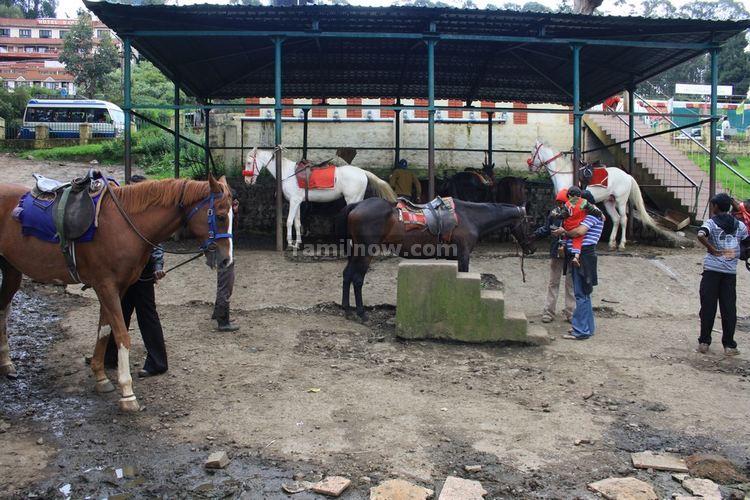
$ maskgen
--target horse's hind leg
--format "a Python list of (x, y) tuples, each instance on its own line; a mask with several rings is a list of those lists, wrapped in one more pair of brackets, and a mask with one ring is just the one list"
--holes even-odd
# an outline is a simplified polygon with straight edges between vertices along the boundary
[(97, 337), (97, 342), (95, 348), (93, 357), (91, 361), (91, 368), (96, 381), (95, 388), (96, 392), (102, 393), (106, 393), (114, 391), (115, 387), (109, 380), (106, 375), (104, 367), (104, 359), (107, 345), (109, 338), (109, 334), (101, 336), (101, 329), (108, 324), (104, 318), (104, 311), (100, 305), (100, 316)]
[(22, 275), (19, 271), (14, 268), (4, 259), (0, 257), (0, 269), (2, 269), (2, 285), (0, 289), (0, 375), (4, 375), (12, 379), (17, 378), (17, 372), (11, 360), (8, 341), (7, 328), (7, 321), (10, 314), (12, 298), (20, 287)]
[[(102, 319), (99, 321), (106, 321), (111, 327), (115, 342), (118, 349), (118, 382), (121, 392), (121, 398), (118, 403), (119, 407), (122, 411), (139, 411), (139, 405), (133, 391), (130, 370), (129, 352), (131, 347), (129, 334), (125, 325), (119, 295), (113, 286), (106, 288), (97, 288), (96, 292), (100, 302)], [(95, 352), (99, 352), (103, 362), (103, 350), (107, 344), (99, 338)]]
[(352, 281), (353, 257), (349, 256), (348, 261), (343, 273), (342, 300), (342, 308), (344, 311), (347, 318), (350, 316), (350, 293)]
[(619, 220), (621, 231), (621, 238), (619, 246), (619, 250), (625, 250), (626, 242), (627, 223), (628, 219), (627, 208), (627, 197), (622, 203), (617, 206), (620, 218)]
[[(609, 199), (604, 202), (605, 208), (609, 216), (612, 223), (612, 228), (609, 241), (609, 250), (615, 250), (617, 247), (617, 236), (619, 225), (620, 220), (620, 216), (618, 212), (614, 200)], [(624, 239), (624, 233), (623, 236)]]
[(369, 268), (370, 262), (372, 258), (371, 256), (366, 256), (355, 260), (352, 270), (352, 281), (354, 286), (354, 290), (356, 307), (356, 311), (358, 315), (363, 321), (367, 319), (364, 308), (363, 301), (362, 290), (365, 276)]

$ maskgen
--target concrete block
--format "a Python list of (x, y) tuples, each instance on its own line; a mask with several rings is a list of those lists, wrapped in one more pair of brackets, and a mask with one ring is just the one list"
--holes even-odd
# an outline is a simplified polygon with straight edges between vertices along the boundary
[(599, 494), (606, 499), (613, 500), (621, 500), (625, 499), (632, 500), (658, 500), (659, 498), (652, 486), (645, 482), (632, 477), (622, 478), (615, 478), (613, 477), (592, 483), (588, 485), (589, 489)]
[(329, 476), (323, 480), (312, 485), (310, 489), (314, 492), (327, 496), (338, 497), (351, 485), (351, 481), (349, 479), (339, 476)]
[(448, 476), (439, 495), (438, 500), (482, 500), (487, 493), (479, 481), (463, 479), (453, 476)]
[(526, 342), (535, 345), (545, 345), (550, 344), (551, 340), (546, 329), (538, 325), (528, 325), (527, 327)]
[(208, 469), (223, 469), (228, 465), (230, 461), (228, 456), (225, 451), (218, 451), (210, 454), (204, 465)]
[[(481, 290), (481, 279), (479, 273), (457, 273), (457, 262), (435, 261), (404, 261), (399, 266), (396, 322), (398, 335), (404, 338), (427, 338), (448, 339), (469, 342), (487, 342), (504, 340), (527, 341), (527, 320), (524, 313), (510, 311), (506, 308), (503, 292), (498, 290)], [(538, 333), (539, 339), (547, 335)]]
[(634, 467), (641, 469), (650, 469), (662, 471), (668, 471), (685, 473), (689, 471), (684, 459), (671, 454), (661, 454), (650, 451), (645, 451), (631, 454), (631, 459)]

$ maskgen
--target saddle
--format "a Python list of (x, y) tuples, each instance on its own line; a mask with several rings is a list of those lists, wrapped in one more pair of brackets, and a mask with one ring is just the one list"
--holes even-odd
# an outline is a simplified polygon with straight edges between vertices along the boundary
[(416, 204), (405, 198), (399, 198), (396, 205), (399, 213), (399, 219), (404, 225), (407, 231), (426, 227), (430, 233), (446, 241), (450, 241), (452, 233), (458, 222), (457, 216), (455, 210), (455, 204), (452, 197), (438, 197), (433, 200), (424, 204)]
[(56, 232), (56, 236), (66, 260), (70, 274), (76, 281), (80, 281), (76, 268), (74, 242), (88, 233), (95, 224), (96, 214), (96, 203), (106, 185), (107, 181), (98, 170), (90, 169), (85, 176), (64, 183), (54, 179), (47, 178), (39, 174), (32, 174), (36, 181), (35, 185), (31, 192), (32, 197), (36, 200), (51, 202), (52, 206), (52, 217)]
[(32, 194), (35, 199), (54, 199), (53, 208), (55, 225), (59, 235), (66, 240), (74, 240), (81, 237), (88, 229), (94, 221), (95, 215), (95, 207), (93, 199), (104, 187), (105, 181), (98, 170), (92, 169), (83, 177), (77, 178), (65, 183), (37, 174), (32, 174), (36, 181)]
[(335, 186), (335, 165), (331, 164), (332, 158), (321, 163), (313, 165), (309, 160), (304, 159), (296, 164), (295, 173), (299, 189), (305, 189), (305, 201), (308, 201), (308, 189), (333, 189)]

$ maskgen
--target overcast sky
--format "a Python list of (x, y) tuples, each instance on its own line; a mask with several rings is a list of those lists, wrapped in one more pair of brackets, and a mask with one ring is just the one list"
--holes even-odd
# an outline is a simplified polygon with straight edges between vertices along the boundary
[[(81, 0), (59, 0), (57, 12), (58, 17), (64, 18), (66, 17), (75, 18), (77, 10), (83, 8), (83, 4)], [(627, 11), (618, 11), (614, 6), (614, 0), (604, 0), (603, 4), (598, 11), (605, 14), (618, 15), (625, 15)], [(355, 5), (388, 6), (396, 0), (348, 0), (350, 4)], [(193, 4), (216, 3), (218, 4), (228, 3), (228, 0), (215, 0), (211, 1), (201, 0), (176, 0), (179, 5)], [(557, 8), (559, 4), (559, 0), (534, 0), (553, 9)], [(477, 5), (482, 8), (491, 3), (499, 4), (505, 3), (504, 1), (482, 0), (474, 0)], [(671, 0), (673, 5), (678, 7), (686, 3), (691, 0)], [(750, 0), (739, 0), (744, 4), (746, 9), (750, 11)], [(508, 0), (521, 4), (525, 3), (524, 1), (516, 0)], [(452, 3), (451, 0), (442, 0), (446, 3)], [(169, 3), (173, 4), (174, 0)]]

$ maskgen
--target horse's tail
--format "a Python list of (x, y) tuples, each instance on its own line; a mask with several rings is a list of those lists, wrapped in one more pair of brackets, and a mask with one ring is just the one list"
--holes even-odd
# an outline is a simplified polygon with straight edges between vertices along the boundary
[(635, 208), (644, 224), (651, 227), (656, 230), (663, 233), (664, 231), (647, 212), (643, 199), (640, 188), (635, 178), (631, 176), (631, 187), (629, 196), (629, 200), (633, 203)]
[(396, 202), (397, 198), (396, 194), (389, 184), (381, 179), (371, 172), (363, 170), (368, 179), (376, 193), (378, 197), (382, 198), (390, 202)]

